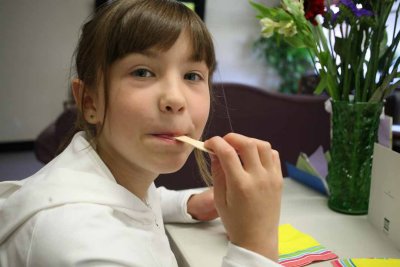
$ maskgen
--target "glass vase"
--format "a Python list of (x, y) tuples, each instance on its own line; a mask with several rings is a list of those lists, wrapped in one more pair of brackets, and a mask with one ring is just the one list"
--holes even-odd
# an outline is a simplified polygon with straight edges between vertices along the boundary
[(331, 209), (342, 213), (353, 214), (366, 214), (368, 210), (372, 162), (373, 146), (377, 139), (377, 135), (383, 103), (351, 103), (339, 101), (332, 101), (332, 132), (331, 147), (330, 151), (331, 155), (331, 160), (329, 166), (328, 184), (330, 193), (328, 205)]

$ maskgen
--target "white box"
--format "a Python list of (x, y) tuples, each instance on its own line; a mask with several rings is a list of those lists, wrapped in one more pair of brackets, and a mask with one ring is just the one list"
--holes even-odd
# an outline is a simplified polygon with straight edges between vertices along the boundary
[(374, 150), (371, 178), (371, 186), (369, 204), (368, 219), (372, 225), (376, 227), (380, 232), (393, 242), (396, 248), (400, 251), (400, 154), (379, 144), (375, 143)]

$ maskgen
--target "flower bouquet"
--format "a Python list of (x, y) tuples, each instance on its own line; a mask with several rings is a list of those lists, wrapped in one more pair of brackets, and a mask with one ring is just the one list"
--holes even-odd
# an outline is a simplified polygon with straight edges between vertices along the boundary
[[(397, 24), (399, 15), (399, 0), (334, 0), (325, 2), (321, 0), (281, 0), (280, 7), (268, 7), (252, 1), (250, 3), (258, 12), (257, 16), (262, 27), (261, 34), (265, 37), (277, 36), (292, 46), (307, 48), (314, 60), (315, 70), (321, 78), (315, 92), (321, 94), (324, 90), (331, 97), (332, 111), (332, 134), (328, 183), (330, 192), (328, 206), (337, 211), (354, 214), (365, 214), (368, 210), (368, 205), (373, 146), (377, 138), (377, 131), (384, 100), (395, 88), (400, 86), (400, 59), (396, 53), (400, 39), (400, 30)], [(391, 14), (394, 16), (393, 28), (391, 32), (387, 32), (388, 20)]]
[[(326, 6), (323, 0), (282, 0), (282, 7), (267, 7), (258, 3), (250, 2), (253, 7), (259, 11), (258, 17), (262, 26), (262, 36), (270, 37), (277, 33), (283, 40), (295, 47), (306, 47), (316, 58), (314, 65), (320, 77), (320, 82), (315, 93), (321, 93), (325, 88), (333, 100), (363, 102), (380, 102), (399, 85), (400, 81), (390, 83), (396, 78), (400, 77), (400, 72), (399, 68), (400, 58), (395, 55), (400, 39), (400, 31), (396, 29), (399, 12), (399, 1), (391, 0), (382, 0), (378, 1), (370, 0), (359, 1), (345, 0), (334, 1)], [(393, 32), (391, 33), (392, 41), (388, 44), (388, 34), (386, 30), (386, 24), (395, 2), (397, 6)], [(323, 28), (327, 31), (325, 35)]]

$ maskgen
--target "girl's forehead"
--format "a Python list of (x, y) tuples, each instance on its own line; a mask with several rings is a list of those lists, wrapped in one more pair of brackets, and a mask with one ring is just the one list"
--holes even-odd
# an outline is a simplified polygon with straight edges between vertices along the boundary
[(162, 44), (153, 46), (143, 50), (139, 51), (133, 51), (122, 58), (125, 58), (133, 54), (140, 54), (150, 58), (160, 58), (166, 54), (175, 52), (177, 57), (185, 58), (186, 60), (195, 61), (200, 61), (196, 59), (196, 53), (194, 44), (190, 34), (188, 30), (183, 30), (179, 36), (171, 46), (167, 47), (163, 46)]

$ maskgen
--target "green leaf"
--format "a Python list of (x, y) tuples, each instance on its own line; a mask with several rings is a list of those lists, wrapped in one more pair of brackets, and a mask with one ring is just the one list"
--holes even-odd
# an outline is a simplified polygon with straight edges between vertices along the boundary
[(306, 47), (302, 39), (295, 35), (295, 36), (288, 37), (284, 37), (284, 40), (290, 45), (296, 48), (302, 48)]
[(383, 55), (386, 51), (388, 47), (387, 45), (388, 41), (387, 31), (385, 29), (383, 36), (383, 37), (380, 43), (379, 48), (379, 57), (382, 57)]
[(379, 88), (377, 89), (371, 97), (368, 102), (372, 103), (381, 101), (391, 94), (391, 92), (397, 88), (399, 85), (400, 87), (400, 80), (395, 83), (383, 89)]
[(338, 37), (335, 37), (334, 51), (342, 58), (344, 59), (348, 58), (348, 57), (347, 53), (350, 51), (349, 47), (349, 43), (347, 39)]
[(330, 55), (330, 53), (326, 51), (322, 51), (318, 53), (318, 58), (321, 65), (326, 67), (327, 66), (328, 66), (329, 59)]
[(314, 91), (315, 94), (320, 94), (325, 90), (327, 86), (327, 82), (326, 75), (321, 75), (321, 72), (320, 75), (320, 81), (317, 86), (315, 90)]
[(335, 77), (333, 73), (329, 73), (331, 74), (327, 75), (327, 82), (328, 92), (332, 99), (336, 100), (340, 100), (340, 93), (339, 95), (337, 84), (335, 78), (336, 80), (336, 75)]
[(249, 1), (249, 4), (262, 15), (267, 14), (269, 14), (270, 11), (269, 10), (270, 8), (258, 3), (251, 1)]
[(265, 6), (262, 4), (251, 1), (249, 1), (250, 5), (257, 11), (258, 11), (256, 18), (260, 19), (264, 18), (268, 18), (274, 21), (278, 22), (291, 21), (293, 20), (291, 15), (286, 12), (285, 10), (280, 7), (269, 7)]
[(400, 80), (396, 82), (393, 84), (389, 85), (392, 80), (396, 77), (400, 75), (400, 73), (398, 72), (393, 72), (385, 78), (381, 85), (377, 88), (368, 101), (369, 102), (377, 102), (381, 101), (387, 96), (396, 88), (400, 85)]
[(259, 12), (259, 14), (260, 15), (256, 16), (260, 18), (267, 17), (276, 21), (284, 14), (281, 13), (286, 13), (280, 8), (269, 7), (262, 5), (262, 4), (251, 1), (249, 1), (249, 3), (255, 10)]
[(274, 13), (274, 17), (273, 15), (274, 20), (279, 21), (290, 21), (292, 20), (292, 16), (285, 11), (281, 9), (276, 8), (272, 8), (274, 9), (272, 10), (277, 12), (271, 12)]

